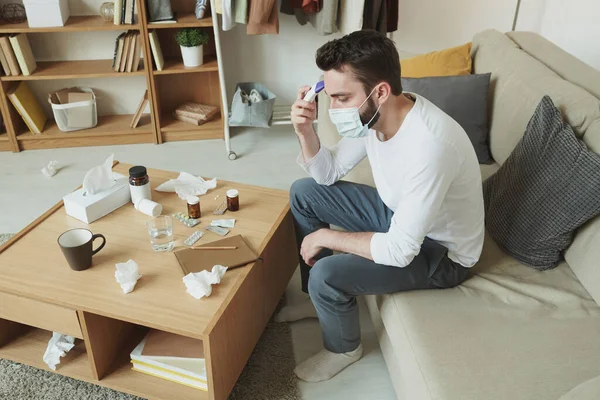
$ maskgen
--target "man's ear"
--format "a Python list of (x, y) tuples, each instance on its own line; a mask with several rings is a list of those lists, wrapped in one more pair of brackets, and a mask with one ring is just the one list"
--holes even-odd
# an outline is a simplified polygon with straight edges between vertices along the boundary
[(376, 88), (374, 95), (377, 100), (378, 104), (381, 104), (385, 102), (390, 96), (392, 92), (391, 91), (391, 87), (388, 82), (382, 81), (384, 82), (380, 82)]

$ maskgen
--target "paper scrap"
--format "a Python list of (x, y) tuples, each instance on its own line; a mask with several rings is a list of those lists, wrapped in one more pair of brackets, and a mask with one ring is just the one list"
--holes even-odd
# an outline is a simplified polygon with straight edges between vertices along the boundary
[(58, 162), (54, 160), (55, 161), (50, 161), (48, 165), (41, 170), (42, 174), (46, 176), (46, 177), (50, 177), (55, 176), (58, 171), (58, 167), (57, 169)]
[(47, 348), (43, 356), (43, 361), (47, 364), (49, 368), (55, 371), (56, 369), (56, 365), (60, 364), (60, 358), (65, 356), (74, 346), (75, 337), (53, 332), (52, 338), (49, 340)]
[(120, 285), (122, 289), (124, 294), (130, 293), (134, 288), (137, 282), (141, 277), (139, 271), (138, 264), (134, 261), (130, 259), (125, 263), (119, 263), (115, 264), (116, 269), (115, 276), (116, 280)]
[(211, 272), (206, 270), (196, 273), (190, 273), (183, 278), (183, 281), (187, 289), (187, 293), (191, 295), (196, 299), (210, 296), (212, 292), (212, 285), (219, 284), (227, 269), (227, 267), (220, 265), (214, 265)]
[(185, 172), (181, 172), (177, 179), (172, 179), (158, 186), (155, 190), (163, 192), (175, 192), (182, 200), (186, 200), (188, 196), (197, 196), (206, 194), (208, 190), (216, 188), (217, 184), (216, 178), (209, 180), (204, 180), (204, 179)]
[(89, 170), (84, 177), (82, 186), (85, 194), (92, 195), (111, 188), (115, 183), (113, 176), (112, 166), (113, 166), (114, 155), (111, 155), (106, 159), (104, 163)]
[(219, 220), (213, 220), (210, 225), (213, 226), (221, 227), (226, 228), (233, 228), (235, 225), (235, 219), (221, 219)]

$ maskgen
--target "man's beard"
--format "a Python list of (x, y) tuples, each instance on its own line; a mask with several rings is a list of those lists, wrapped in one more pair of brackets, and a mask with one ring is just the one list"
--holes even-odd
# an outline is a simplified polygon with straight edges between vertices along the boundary
[[(371, 97), (367, 102), (365, 107), (363, 111), (359, 113), (361, 122), (364, 126), (369, 121), (368, 128), (370, 129), (374, 126), (379, 119), (380, 115), (377, 111), (377, 106)], [(377, 115), (374, 114), (377, 113)]]

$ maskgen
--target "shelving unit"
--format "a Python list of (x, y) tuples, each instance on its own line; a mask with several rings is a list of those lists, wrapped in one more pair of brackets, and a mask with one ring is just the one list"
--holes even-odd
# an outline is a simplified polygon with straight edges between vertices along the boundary
[[(54, 33), (139, 30), (141, 39), (143, 59), (137, 72), (121, 73), (112, 70), (112, 59), (88, 60), (59, 60), (38, 62), (38, 67), (30, 76), (0, 76), (0, 106), (7, 130), (0, 134), (0, 151), (14, 151), (54, 148), (122, 144), (151, 143), (157, 144), (179, 140), (225, 139), (226, 149), (230, 159), (237, 158), (230, 148), (227, 118), (228, 114), (219, 39), (218, 25), (213, 3), (206, 18), (197, 20), (194, 13), (195, 0), (171, 0), (171, 5), (177, 16), (177, 23), (148, 23), (145, 0), (136, 0), (138, 22), (132, 25), (115, 25), (95, 15), (81, 16), (71, 16), (63, 27), (29, 28), (27, 22), (16, 24), (0, 23), (0, 34), (23, 33)], [(62, 132), (51, 119), (40, 135), (31, 134), (22, 119), (6, 96), (7, 91), (22, 81), (65, 80), (65, 87), (69, 86), (68, 80), (86, 78), (128, 78), (135, 76), (144, 76), (149, 94), (150, 114), (143, 116), (137, 129), (128, 128), (133, 115), (99, 115), (97, 127), (71, 132)], [(207, 31), (211, 38), (209, 44), (204, 46), (204, 65), (193, 68), (184, 67), (179, 47), (174, 40), (174, 34), (181, 28), (199, 28)], [(201, 126), (197, 126), (175, 120), (172, 115), (176, 106), (188, 101), (199, 102), (219, 107), (220, 113), (215, 119)], [(157, 30), (165, 60), (164, 68), (160, 71), (156, 70), (148, 38), (150, 30)]]

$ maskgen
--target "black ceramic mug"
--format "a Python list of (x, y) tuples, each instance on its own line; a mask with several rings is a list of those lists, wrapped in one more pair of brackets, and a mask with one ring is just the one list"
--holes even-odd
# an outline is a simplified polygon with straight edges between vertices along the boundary
[[(92, 257), (104, 247), (106, 243), (105, 237), (101, 234), (92, 234), (92, 232), (86, 229), (78, 228), (69, 230), (61, 234), (58, 239), (58, 243), (71, 268), (76, 271), (82, 271), (88, 269), (92, 264)], [(97, 249), (93, 250), (93, 241), (97, 238), (102, 238), (102, 243)]]

